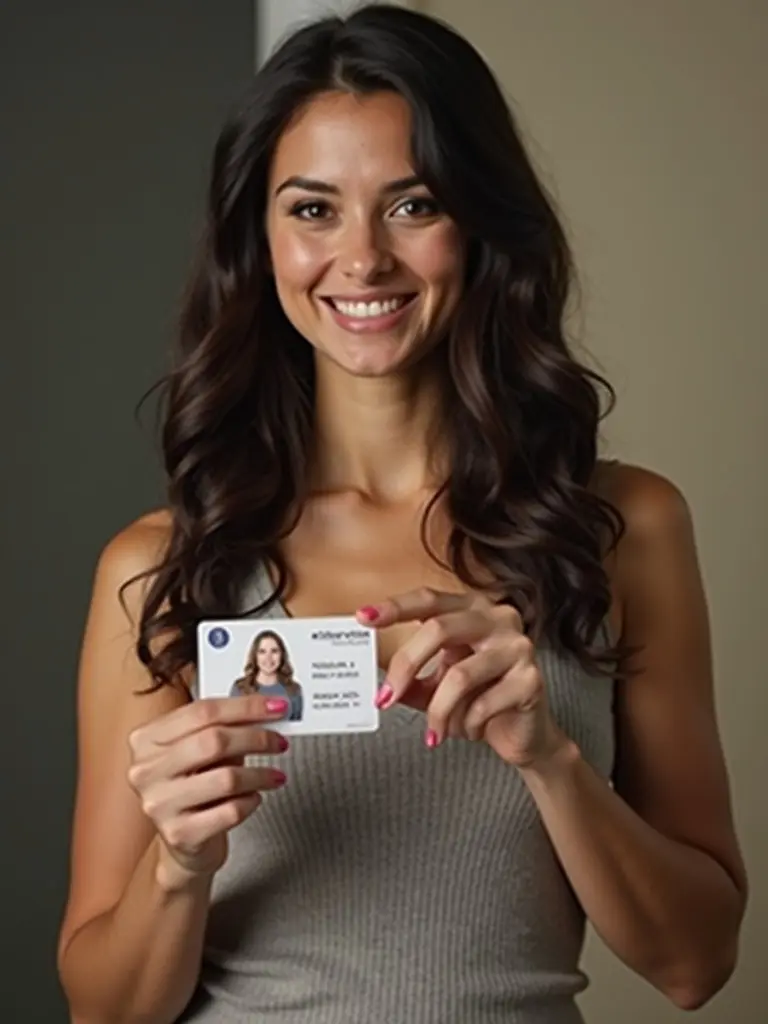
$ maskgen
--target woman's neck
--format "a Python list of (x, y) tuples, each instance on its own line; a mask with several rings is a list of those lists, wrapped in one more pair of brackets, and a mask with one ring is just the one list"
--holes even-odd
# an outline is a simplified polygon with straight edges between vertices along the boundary
[(315, 413), (315, 439), (312, 481), (312, 492), (355, 492), (374, 501), (398, 502), (439, 486), (442, 481), (440, 464), (445, 458), (436, 441), (441, 408), (441, 389), (434, 371), (403, 377), (375, 378), (355, 378), (320, 357), (317, 362)]

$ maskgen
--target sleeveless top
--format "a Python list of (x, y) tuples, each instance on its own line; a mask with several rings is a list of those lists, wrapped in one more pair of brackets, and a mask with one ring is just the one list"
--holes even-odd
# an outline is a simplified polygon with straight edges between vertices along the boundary
[[(377, 733), (292, 738), (290, 751), (277, 757), (249, 757), (249, 763), (274, 765), (287, 772), (287, 785), (265, 797), (257, 812), (230, 833), (230, 854), (214, 881), (200, 976), (195, 994), (176, 1024), (578, 1024), (582, 1019), (574, 998), (588, 983), (578, 966), (584, 937), (584, 914), (561, 868), (535, 804), (519, 774), (483, 743), (450, 738), (433, 751), (424, 746), (425, 714), (397, 704), (383, 713)], [(614, 758), (613, 682), (588, 675), (575, 661), (540, 646), (538, 656), (554, 717), (598, 773), (609, 780)], [(263, 602), (273, 590), (262, 568), (244, 593), (244, 610)], [(259, 617), (285, 618), (285, 608), (273, 601)]]

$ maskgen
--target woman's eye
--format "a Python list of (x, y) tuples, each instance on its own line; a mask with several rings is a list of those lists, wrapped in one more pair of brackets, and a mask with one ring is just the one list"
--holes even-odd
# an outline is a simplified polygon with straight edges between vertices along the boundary
[(291, 210), (291, 215), (303, 220), (308, 220), (312, 221), (324, 219), (329, 214), (329, 209), (326, 203), (319, 201), (306, 201), (296, 204)]
[(398, 206), (394, 212), (397, 215), (404, 213), (406, 217), (424, 217), (435, 216), (439, 211), (439, 207), (434, 199), (423, 197), (408, 198)]

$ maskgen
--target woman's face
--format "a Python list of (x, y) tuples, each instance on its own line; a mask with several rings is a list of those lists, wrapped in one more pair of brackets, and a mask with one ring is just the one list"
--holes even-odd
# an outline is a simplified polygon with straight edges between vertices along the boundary
[(275, 675), (280, 668), (282, 661), (282, 652), (280, 646), (273, 638), (268, 637), (262, 639), (259, 643), (256, 654), (256, 659), (257, 667), (259, 671), (269, 675)]
[(276, 289), (287, 318), (319, 353), (353, 375), (378, 376), (395, 373), (414, 363), (438, 338), (462, 294), (463, 249), (457, 225), (441, 211), (425, 186), (415, 178), (410, 146), (411, 118), (408, 104), (395, 93), (382, 92), (363, 97), (330, 91), (313, 99), (294, 119), (277, 144), (269, 176), (267, 208), (267, 234)]

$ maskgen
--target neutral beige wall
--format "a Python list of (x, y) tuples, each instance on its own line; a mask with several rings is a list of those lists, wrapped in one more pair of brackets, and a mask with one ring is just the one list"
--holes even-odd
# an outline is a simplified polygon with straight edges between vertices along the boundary
[[(539, 164), (565, 212), (584, 277), (584, 339), (619, 390), (619, 406), (605, 427), (611, 449), (623, 458), (656, 468), (680, 484), (693, 507), (713, 620), (720, 715), (742, 842), (750, 869), (752, 894), (740, 966), (728, 987), (693, 1019), (719, 1024), (768, 1022), (768, 962), (759, 947), (768, 945), (768, 755), (768, 480), (766, 391), (768, 387), (768, 136), (768, 0), (424, 0), (420, 7), (445, 19), (470, 38), (494, 67), (524, 126)], [(667, 1024), (691, 1017), (674, 1009), (590, 938), (586, 963), (593, 983), (582, 1004), (590, 1024)]]

